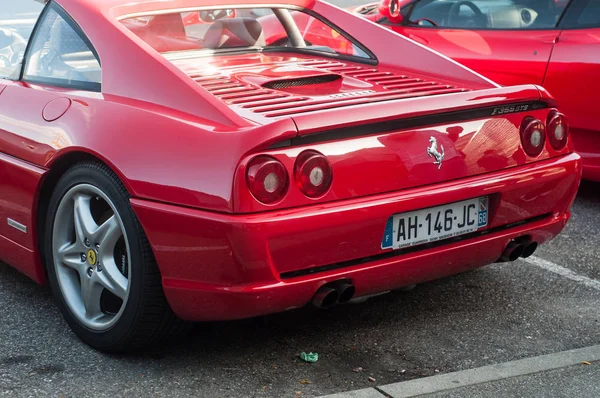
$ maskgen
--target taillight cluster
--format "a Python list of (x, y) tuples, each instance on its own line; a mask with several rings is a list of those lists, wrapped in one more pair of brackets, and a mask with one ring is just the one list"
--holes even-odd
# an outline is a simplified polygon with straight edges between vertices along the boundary
[[(246, 178), (249, 189), (255, 198), (266, 205), (278, 202), (286, 195), (290, 184), (287, 170), (281, 162), (271, 156), (261, 155), (253, 159), (248, 165)], [(306, 196), (310, 198), (318, 198), (326, 194), (331, 185), (333, 174), (331, 166), (326, 157), (320, 153), (312, 150), (308, 150), (299, 154), (294, 164), (293, 177), (295, 181), (295, 186)]]
[(258, 156), (252, 160), (247, 169), (247, 183), (250, 190), (256, 199), (266, 204), (274, 203), (281, 199), (286, 194), (288, 187), (288, 176), (285, 167), (277, 160), (268, 156)]
[(540, 155), (545, 145), (546, 139), (545, 125), (539, 120), (532, 117), (527, 117), (522, 121), (521, 128), (521, 139), (525, 152), (530, 156), (535, 157)]
[(306, 196), (313, 198), (319, 197), (326, 193), (331, 184), (332, 178), (332, 169), (326, 157), (315, 151), (308, 150), (301, 153), (296, 160), (294, 170), (294, 174), (296, 185)]
[(548, 138), (551, 145), (554, 149), (559, 150), (563, 149), (566, 146), (568, 138), (569, 127), (567, 118), (564, 115), (557, 111), (552, 111), (548, 116), (547, 120)]
[(530, 157), (536, 157), (541, 154), (547, 140), (555, 150), (561, 150), (565, 148), (568, 140), (568, 134), (569, 128), (567, 118), (561, 113), (556, 110), (552, 110), (548, 115), (547, 119), (545, 124), (540, 120), (530, 116), (525, 117), (521, 124), (520, 132), (522, 144), (525, 151)]

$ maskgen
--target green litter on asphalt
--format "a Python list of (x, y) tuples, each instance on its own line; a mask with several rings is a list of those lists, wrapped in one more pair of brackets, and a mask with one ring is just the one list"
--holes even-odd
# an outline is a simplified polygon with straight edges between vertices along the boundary
[(317, 362), (319, 358), (319, 354), (317, 353), (311, 353), (313, 352), (307, 353), (303, 352), (300, 354), (300, 358), (304, 361), (308, 363), (313, 363)]

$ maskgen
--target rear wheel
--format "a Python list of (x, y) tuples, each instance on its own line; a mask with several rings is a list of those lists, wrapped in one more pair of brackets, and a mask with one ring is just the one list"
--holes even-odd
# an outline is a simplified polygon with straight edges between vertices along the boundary
[(104, 165), (91, 162), (79, 164), (67, 171), (57, 184), (50, 201), (45, 234), (45, 256), (49, 281), (61, 312), (72, 329), (83, 341), (98, 349), (114, 352), (136, 349), (162, 340), (171, 334), (184, 330), (182, 322), (176, 319), (164, 297), (160, 276), (147, 239), (129, 203), (129, 195), (120, 180)]

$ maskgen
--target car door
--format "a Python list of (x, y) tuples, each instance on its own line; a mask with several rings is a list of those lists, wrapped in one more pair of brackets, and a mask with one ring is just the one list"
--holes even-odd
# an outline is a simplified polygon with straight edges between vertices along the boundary
[[(563, 30), (554, 49), (548, 69), (544, 85), (556, 99), (570, 121), (575, 148), (582, 154), (584, 162), (584, 178), (600, 179), (600, 117), (598, 113), (598, 107), (597, 96), (600, 91), (600, 0), (575, 0), (566, 13), (561, 23)], [(594, 172), (594, 177), (589, 173)]]
[[(32, 11), (24, 17), (22, 12), (15, 12), (14, 20), (21, 24), (26, 18), (31, 24), (26, 31), (19, 28), (6, 29), (18, 38), (11, 43), (26, 41), (25, 46), (13, 57), (0, 71), (0, 87), (4, 86), (0, 99), (0, 258), (37, 280), (44, 277), (34, 274), (37, 248), (34, 234), (36, 226), (35, 213), (36, 196), (39, 183), (45, 172), (44, 167), (53, 153), (70, 142), (68, 123), (62, 123), (76, 97), (84, 97), (87, 92), (99, 95), (101, 79), (100, 63), (92, 46), (75, 23), (58, 4), (52, 1), (45, 5), (35, 0), (21, 0), (15, 10), (26, 4)], [(0, 53), (7, 52), (6, 47), (0, 47)]]
[(11, 104), (12, 89), (21, 84), (19, 81), (26, 47), (29, 41), (37, 21), (45, 7), (42, 1), (26, 0), (18, 1), (3, 1), (0, 10), (0, 259), (13, 265), (35, 278), (40, 276), (28, 273), (28, 265), (34, 261), (33, 240), (31, 235), (32, 205), (33, 200), (30, 191), (34, 190), (41, 174), (36, 172), (36, 168), (17, 158), (10, 150), (10, 146), (24, 146), (23, 142), (17, 134), (22, 122), (13, 119), (11, 108), (24, 105), (23, 103)]
[(557, 23), (566, 5), (563, 0), (552, 1), (542, 0), (475, 0), (471, 1), (455, 0), (420, 0), (410, 5), (406, 16), (400, 25), (392, 26), (392, 29), (457, 61), (502, 85), (532, 84), (542, 84), (547, 65), (555, 42), (560, 33)]

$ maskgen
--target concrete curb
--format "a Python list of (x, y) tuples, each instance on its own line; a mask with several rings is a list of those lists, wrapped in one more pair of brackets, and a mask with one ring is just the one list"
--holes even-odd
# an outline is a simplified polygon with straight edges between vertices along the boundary
[(331, 395), (326, 398), (382, 398), (386, 395), (395, 398), (405, 398), (441, 392), (479, 384), (548, 371), (581, 364), (585, 361), (589, 362), (600, 361), (600, 345), (596, 345), (557, 353), (518, 360), (450, 373), (381, 386), (377, 390), (372, 388)]

